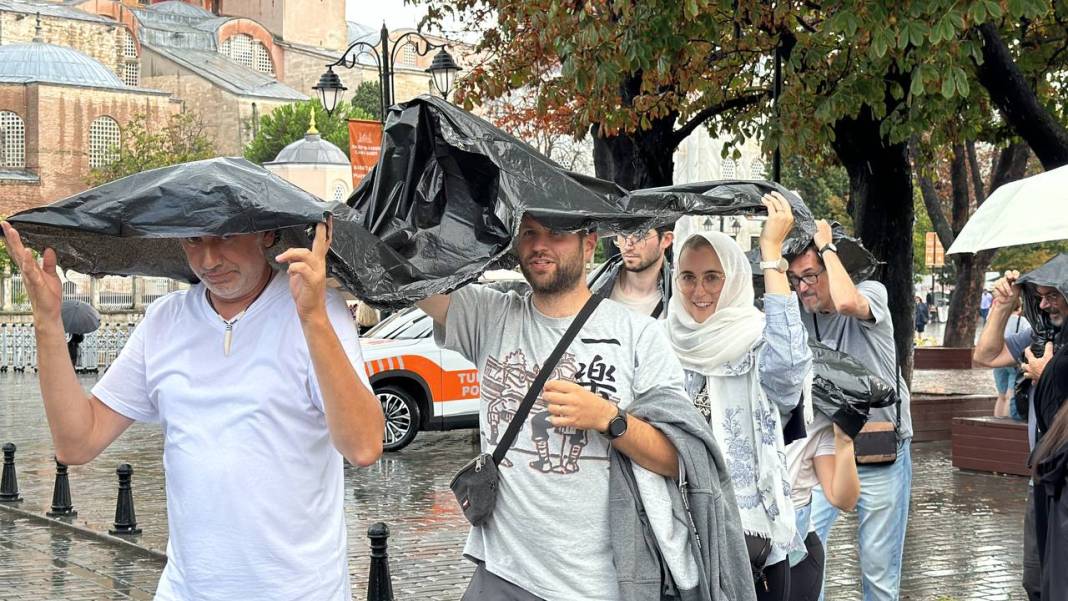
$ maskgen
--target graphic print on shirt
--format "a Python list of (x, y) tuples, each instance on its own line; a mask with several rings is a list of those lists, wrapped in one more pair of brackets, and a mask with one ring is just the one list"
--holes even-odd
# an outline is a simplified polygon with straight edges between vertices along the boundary
[[(527, 462), (528, 467), (542, 473), (571, 474), (580, 471), (580, 460), (590, 441), (589, 432), (571, 427), (554, 427), (551, 423), (547, 403), (540, 395), (532, 407), (528, 420), (513, 444), (510, 454), (516, 452), (533, 454), (535, 458)], [(495, 446), (503, 435), (539, 370), (538, 365), (528, 366), (525, 355), (519, 349), (505, 355), (503, 361), (491, 356), (487, 358), (482, 375), (483, 396), (487, 399), (486, 407), (489, 445)], [(589, 363), (579, 362), (573, 353), (568, 352), (563, 354), (548, 380), (565, 380), (575, 382), (611, 402), (618, 404), (616, 377), (616, 366), (608, 364), (600, 354), (595, 354)], [(521, 432), (529, 427), (530, 444), (526, 444)], [(513, 462), (506, 457), (501, 463), (501, 467), (513, 467)], [(594, 459), (606, 459), (606, 452)]]

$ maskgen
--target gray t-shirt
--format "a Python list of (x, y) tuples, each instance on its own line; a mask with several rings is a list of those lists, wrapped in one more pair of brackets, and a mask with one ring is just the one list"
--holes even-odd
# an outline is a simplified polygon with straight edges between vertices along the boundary
[[(552, 427), (544, 402), (539, 398), (501, 466), (499, 497), (491, 518), (482, 527), (473, 527), (463, 553), (484, 562), (491, 572), (548, 601), (615, 600), (620, 598), (610, 542), (608, 440), (598, 432)], [(498, 443), (539, 369), (540, 362), (547, 358), (574, 318), (549, 318), (536, 310), (529, 295), (506, 294), (472, 284), (452, 294), (445, 328), (435, 326), (435, 338), (440, 346), (459, 352), (479, 367), (481, 388), (480, 421), (482, 449), (488, 452)], [(624, 408), (635, 400), (674, 395), (684, 397), (682, 369), (662, 328), (651, 318), (636, 314), (607, 299), (601, 303), (564, 354), (551, 379), (572, 380)]]
[[(893, 327), (889, 310), (886, 289), (881, 283), (868, 280), (857, 285), (857, 289), (868, 301), (874, 319), (866, 321), (839, 314), (809, 314), (804, 316), (803, 320), (810, 334), (825, 345), (850, 355), (892, 385), (897, 382), (896, 388), (900, 394), (901, 427), (899, 432), (901, 439), (911, 439), (913, 435), (910, 407), (910, 392), (898, 369), (893, 334)], [(895, 422), (896, 410), (894, 406), (872, 410), (870, 420)]]

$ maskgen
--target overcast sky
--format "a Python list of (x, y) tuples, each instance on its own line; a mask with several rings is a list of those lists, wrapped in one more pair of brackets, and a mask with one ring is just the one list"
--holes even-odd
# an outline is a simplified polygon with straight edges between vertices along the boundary
[(388, 28), (393, 29), (405, 27), (415, 27), (426, 12), (425, 6), (417, 6), (405, 5), (404, 0), (347, 0), (346, 12), (348, 21), (355, 21), (368, 26), (379, 27), (384, 20)]

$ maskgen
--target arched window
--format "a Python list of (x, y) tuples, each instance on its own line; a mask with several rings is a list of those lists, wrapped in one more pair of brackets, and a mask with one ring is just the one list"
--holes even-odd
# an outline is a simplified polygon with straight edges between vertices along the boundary
[(118, 123), (110, 117), (104, 116), (96, 119), (91, 123), (89, 135), (89, 165), (91, 169), (102, 167), (115, 161), (119, 156), (119, 147), (121, 140), (121, 133)]
[(334, 183), (332, 198), (333, 202), (340, 202), (346, 199), (347, 190), (345, 184), (339, 181)]
[(268, 50), (262, 43), (245, 34), (237, 34), (225, 40), (219, 47), (219, 52), (227, 57), (232, 61), (247, 68), (270, 75), (274, 74), (273, 64)]
[(753, 160), (750, 167), (750, 175), (751, 179), (758, 179), (760, 180), (765, 179), (765, 163), (759, 158)]
[(16, 113), (9, 111), (0, 111), (0, 167), (20, 169), (25, 168), (25, 131), (23, 119)]
[(736, 176), (736, 169), (735, 162), (731, 159), (723, 159), (721, 166), (721, 179), (734, 179)]
[(252, 45), (254, 64), (254, 69), (260, 72), (273, 75), (274, 73), (273, 65), (268, 51), (264, 45), (258, 42), (257, 42)]
[(128, 30), (124, 29), (122, 30), (123, 44), (123, 57), (128, 59), (137, 58), (137, 52), (135, 43), (132, 35)]
[(124, 64), (123, 77), (122, 76), (123, 81), (126, 85), (135, 87), (139, 86), (140, 64), (136, 61), (129, 61)]

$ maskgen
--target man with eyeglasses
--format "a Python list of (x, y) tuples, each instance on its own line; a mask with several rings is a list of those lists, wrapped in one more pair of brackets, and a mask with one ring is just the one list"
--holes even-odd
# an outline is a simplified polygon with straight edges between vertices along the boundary
[[(890, 465), (858, 466), (862, 494), (857, 504), (860, 560), (865, 601), (897, 600), (899, 593), (902, 554), (907, 522), (911, 482), (910, 444), (913, 433), (909, 408), (909, 390), (900, 375), (886, 290), (881, 283), (871, 280), (855, 284), (837, 254), (830, 225), (824, 220), (818, 220), (813, 244), (789, 262), (788, 280), (797, 293), (804, 309), (810, 315), (803, 319), (811, 337), (823, 344), (852, 356), (887, 382), (897, 382), (901, 405), (872, 410), (870, 420), (896, 423), (898, 445), (896, 461)], [(815, 488), (812, 501), (812, 525), (826, 547), (827, 537), (840, 511), (828, 502), (821, 488)]]
[(671, 264), (669, 252), (673, 241), (672, 226), (664, 226), (641, 233), (615, 236), (613, 242), (620, 252), (618, 256), (611, 258), (593, 277), (589, 286), (603, 297), (609, 298), (642, 315), (648, 315), (656, 319), (662, 318), (666, 313), (667, 302), (671, 295)]
[[(1021, 278), (1019, 271), (1009, 270), (995, 283), (991, 309), (973, 354), (973, 360), (977, 365), (994, 368), (1012, 366), (1022, 362), (1021, 370), (1032, 383), (1028, 392), (1028, 433), (1030, 449), (1034, 449), (1041, 433), (1042, 410), (1035, 392), (1045, 372), (1064, 368), (1057, 365), (1068, 365), (1064, 349), (1052, 342), (1063, 337), (1065, 317), (1068, 313), (1068, 301), (1061, 290), (1068, 289), (1068, 281), (1058, 282), (1054, 279), (1034, 278), (1041, 271), (1056, 267), (1059, 262), (1068, 266), (1068, 255), (1062, 254), (1048, 262), (1044, 266)], [(1033, 490), (1029, 487), (1024, 526), (1023, 586), (1030, 601), (1040, 600), (1040, 582), (1041, 572), (1036, 538), (1033, 496)], [(1032, 307), (1036, 300), (1040, 315), (1034, 331), (1027, 329), (1005, 336), (1006, 325), (1021, 296), (1031, 297)], [(1044, 352), (1037, 355), (1031, 344), (1037, 340)], [(1056, 411), (1056, 406), (1045, 407), (1045, 412), (1051, 417)], [(1057, 402), (1064, 401), (1062, 394)]]

